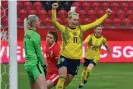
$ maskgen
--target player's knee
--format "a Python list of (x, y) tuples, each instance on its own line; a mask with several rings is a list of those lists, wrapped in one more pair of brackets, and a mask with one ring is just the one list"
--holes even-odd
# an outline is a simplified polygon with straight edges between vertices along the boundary
[(67, 68), (63, 67), (59, 69), (59, 76), (65, 76), (66, 78), (67, 74)]
[(93, 64), (89, 64), (87, 68), (87, 69), (91, 69), (91, 70), (96, 66)]

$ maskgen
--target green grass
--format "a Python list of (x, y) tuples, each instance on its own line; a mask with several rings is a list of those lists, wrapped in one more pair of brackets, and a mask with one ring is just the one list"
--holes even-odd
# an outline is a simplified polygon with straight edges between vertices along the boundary
[[(122, 64), (113, 64), (102, 63), (98, 64), (92, 72), (88, 80), (88, 82), (84, 88), (82, 89), (133, 89), (133, 64), (124, 63)], [(29, 88), (28, 79), (26, 73), (24, 70), (23, 64), (19, 64), (18, 67), (18, 89), (31, 89)], [(2, 86), (1, 89), (5, 89), (6, 86), (6, 89), (9, 89), (9, 80), (8, 82), (9, 78), (9, 69), (7, 64), (2, 64), (1, 67), (2, 71), (1, 76), (2, 74), (2, 80), (3, 82), (4, 80), (4, 84), (2, 81), (2, 85), (1, 83)], [(80, 82), (80, 76), (82, 68), (82, 64), (79, 70), (78, 74), (68, 86), (67, 89), (76, 89), (77, 86)], [(5, 68), (6, 70), (4, 73)], [(55, 89), (54, 87), (53, 89)]]

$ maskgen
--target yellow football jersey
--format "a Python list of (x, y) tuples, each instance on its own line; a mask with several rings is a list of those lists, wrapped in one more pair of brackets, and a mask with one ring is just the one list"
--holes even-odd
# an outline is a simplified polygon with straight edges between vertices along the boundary
[(106, 43), (106, 38), (105, 38), (102, 36), (98, 38), (94, 36), (96, 35), (92, 34), (88, 36), (85, 40), (86, 44), (87, 42), (88, 44), (87, 52), (85, 54), (85, 58), (92, 60), (95, 60), (96, 63), (99, 59), (100, 57), (100, 50), (102, 45)]
[(77, 60), (76, 59), (80, 60), (78, 59), (82, 58), (82, 42), (83, 34), (84, 32), (89, 30), (101, 24), (108, 16), (107, 14), (106, 14), (99, 19), (92, 23), (86, 25), (82, 25), (78, 26), (74, 29), (72, 29), (63, 25), (61, 25), (61, 24), (57, 22), (56, 17), (56, 10), (52, 10), (52, 20), (53, 24), (57, 29), (58, 30), (60, 31), (62, 37), (63, 45), (62, 43), (62, 48), (60, 54), (61, 55), (67, 57), (65, 58), (73, 59)]

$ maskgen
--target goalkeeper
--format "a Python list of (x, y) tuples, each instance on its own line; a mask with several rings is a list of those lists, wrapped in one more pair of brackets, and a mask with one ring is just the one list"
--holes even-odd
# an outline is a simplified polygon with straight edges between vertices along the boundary
[(39, 18), (35, 15), (29, 15), (24, 21), (24, 28), (25, 32), (24, 39), (24, 48), (26, 57), (26, 61), (25, 62), (24, 67), (28, 75), (29, 80), (30, 84), (30, 88), (33, 89), (35, 89), (35, 87), (39, 87), (41, 89), (47, 89), (45, 77), (43, 67), (45, 70), (45, 65), (43, 56), (42, 55), (41, 47), (40, 42), (40, 36), (36, 31), (37, 28), (39, 28), (40, 24)]

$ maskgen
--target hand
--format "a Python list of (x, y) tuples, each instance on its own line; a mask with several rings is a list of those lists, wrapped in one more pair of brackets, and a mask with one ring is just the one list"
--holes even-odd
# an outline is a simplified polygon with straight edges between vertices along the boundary
[(45, 66), (41, 66), (43, 67), (43, 71), (44, 71), (46, 77), (47, 69), (46, 65), (43, 65)]
[(52, 9), (57, 9), (59, 5), (57, 4), (59, 3), (53, 3), (52, 5)]
[(109, 7), (106, 11), (106, 12), (109, 16), (112, 12), (112, 11)]

